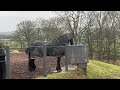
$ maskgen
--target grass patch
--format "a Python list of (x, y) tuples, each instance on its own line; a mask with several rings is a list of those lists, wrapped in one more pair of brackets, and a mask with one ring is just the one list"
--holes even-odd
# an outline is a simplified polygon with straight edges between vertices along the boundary
[(85, 80), (86, 76), (81, 73), (81, 69), (75, 69), (77, 70), (73, 70), (66, 72), (62, 72), (58, 73), (48, 74), (47, 77), (39, 77), (35, 79), (83, 79), (84, 78)]
[(102, 62), (93, 60), (89, 60), (91, 61), (88, 63), (87, 69), (88, 67), (87, 74), (87, 78), (90, 79), (120, 79), (120, 66), (115, 65)]
[(84, 78), (89, 79), (120, 79), (120, 66), (115, 65), (106, 63), (99, 61), (93, 60), (89, 60), (89, 62), (87, 66), (87, 78), (83, 73), (82, 75), (82, 70), (80, 69), (73, 70), (66, 72), (62, 72), (58, 73), (48, 74), (47, 77), (39, 77), (35, 79), (86, 79)]

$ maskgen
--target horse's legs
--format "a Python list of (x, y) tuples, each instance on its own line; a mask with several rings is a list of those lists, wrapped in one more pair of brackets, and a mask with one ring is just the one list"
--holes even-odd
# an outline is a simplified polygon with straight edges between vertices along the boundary
[(29, 59), (28, 63), (28, 67), (29, 71), (35, 71), (36, 67), (35, 62), (34, 64), (35, 59), (31, 59), (31, 53), (29, 51), (28, 59)]
[(57, 72), (61, 72), (62, 70), (60, 64), (61, 57), (57, 57), (57, 64), (56, 68)]
[(36, 67), (35, 62), (34, 64), (35, 59), (30, 59), (28, 64), (29, 66), (28, 67), (29, 71), (35, 71)]
[(70, 42), (71, 45), (75, 44), (73, 43), (73, 39), (71, 39)]

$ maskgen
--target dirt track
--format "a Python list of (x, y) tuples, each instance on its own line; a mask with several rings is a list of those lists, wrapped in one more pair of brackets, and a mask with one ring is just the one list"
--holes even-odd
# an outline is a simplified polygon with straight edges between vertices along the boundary
[[(43, 75), (43, 58), (37, 58), (35, 61), (36, 66), (36, 70), (34, 72), (30, 72), (28, 69), (28, 62), (27, 55), (23, 53), (11, 53), (10, 56), (11, 68), (12, 72), (11, 70), (12, 74), (12, 79), (30, 79), (35, 78), (41, 75), (42, 77)], [(52, 73), (53, 70), (54, 72), (56, 65), (56, 57), (47, 57), (48, 63), (48, 73)], [(64, 64), (64, 56), (61, 61), (61, 66), (65, 65)]]

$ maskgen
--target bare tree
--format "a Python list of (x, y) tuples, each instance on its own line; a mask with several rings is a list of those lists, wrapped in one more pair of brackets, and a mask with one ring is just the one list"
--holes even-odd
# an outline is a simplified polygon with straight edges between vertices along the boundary
[(94, 32), (93, 34), (94, 30), (94, 20), (93, 13), (91, 10), (90, 12), (86, 12), (86, 20), (85, 24), (83, 28), (84, 29), (79, 31), (83, 31), (81, 33), (81, 35), (84, 34), (84, 38), (86, 43), (88, 44), (89, 50), (89, 56), (91, 60), (93, 56), (93, 43), (94, 35), (93, 37)]
[(40, 31), (38, 32), (41, 32), (41, 36), (45, 39), (43, 40), (49, 40), (49, 41), (53, 39), (54, 38), (55, 38), (64, 33), (64, 29), (62, 28), (66, 28), (64, 26), (64, 22), (61, 18), (57, 17), (52, 17), (54, 18), (51, 18), (48, 20), (43, 19), (38, 22), (37, 25), (39, 25), (38, 28)]
[(27, 20), (29, 21), (22, 21), (21, 23), (17, 24), (17, 33), (19, 33), (20, 37), (18, 37), (24, 39), (27, 43), (28, 46), (30, 43), (34, 38), (35, 32), (35, 28), (36, 26), (34, 22)]
[(54, 12), (59, 16), (48, 19), (36, 19), (38, 20), (34, 22), (30, 21), (24, 21), (18, 24), (17, 27), (16, 36), (19, 42), (20, 42), (21, 38), (18, 37), (22, 37), (26, 42), (25, 43), (29, 44), (31, 41), (36, 39), (43, 40), (47, 40), (51, 41), (54, 37), (55, 38), (64, 33), (69, 32), (73, 33), (74, 37), (74, 44), (83, 43), (84, 43), (88, 44), (89, 48), (89, 56), (91, 60), (93, 57), (93, 53), (97, 55), (97, 59), (101, 60), (104, 59), (111, 60), (109, 59), (114, 59), (114, 62), (118, 57), (119, 59), (119, 54), (118, 54), (120, 47), (119, 42), (120, 44), (120, 12), (118, 11), (56, 11), (58, 12)]
[[(79, 34), (81, 34), (77, 32), (79, 32), (81, 23), (80, 20), (83, 20), (84, 12), (85, 11), (60, 11), (62, 12), (58, 11), (60, 12), (56, 12), (61, 18), (62, 16), (63, 21), (64, 19), (68, 28), (68, 31), (72, 33), (73, 33), (74, 37), (75, 35), (74, 40), (75, 44), (79, 43), (78, 42), (78, 38), (77, 40)], [(80, 37), (79, 36), (79, 38), (80, 38)]]

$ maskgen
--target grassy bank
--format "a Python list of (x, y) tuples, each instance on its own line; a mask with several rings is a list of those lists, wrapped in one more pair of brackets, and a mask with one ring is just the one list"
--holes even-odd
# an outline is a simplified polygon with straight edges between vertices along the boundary
[(72, 70), (72, 71), (58, 73), (50, 74), (46, 77), (45, 78), (43, 77), (39, 77), (36, 79), (86, 79), (84, 78), (91, 79), (120, 79), (120, 66), (115, 65), (102, 62), (93, 60), (90, 60), (87, 66), (87, 77), (81, 73), (81, 69)]

